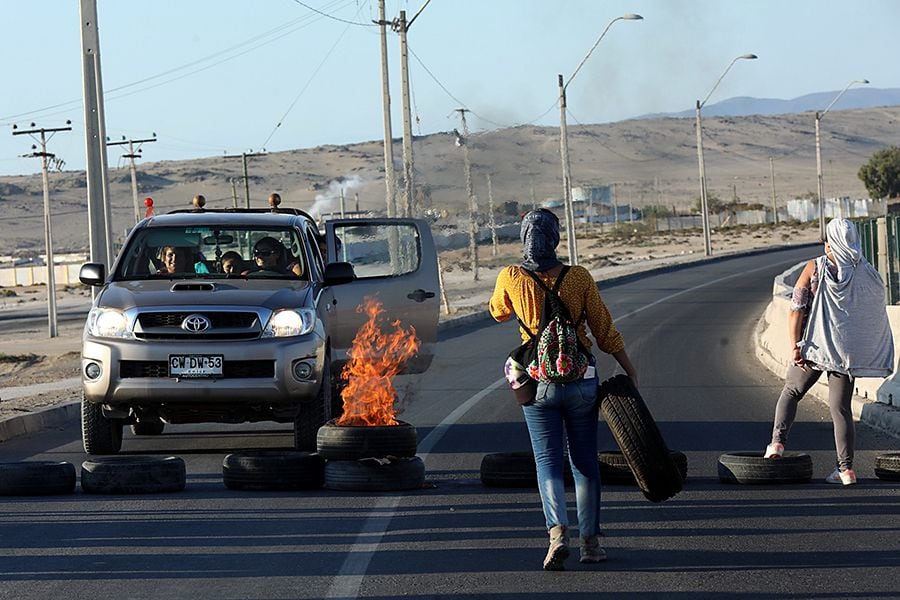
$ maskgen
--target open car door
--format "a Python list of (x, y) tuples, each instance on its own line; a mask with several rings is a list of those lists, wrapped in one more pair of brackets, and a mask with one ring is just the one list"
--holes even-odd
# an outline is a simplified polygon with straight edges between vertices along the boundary
[(357, 310), (368, 296), (375, 296), (385, 308), (385, 322), (390, 323), (399, 320), (404, 329), (413, 326), (421, 343), (418, 355), (407, 363), (404, 373), (422, 373), (428, 368), (433, 357), (433, 346), (436, 342), (439, 313), (439, 281), (436, 250), (429, 225), (425, 220), (402, 218), (383, 218), (379, 219), (341, 219), (326, 222), (327, 261), (332, 262), (350, 262), (353, 266), (357, 279), (350, 283), (333, 286), (331, 290), (335, 301), (331, 327), (332, 361), (341, 365), (347, 361), (347, 352), (360, 327), (367, 319), (367, 315)]

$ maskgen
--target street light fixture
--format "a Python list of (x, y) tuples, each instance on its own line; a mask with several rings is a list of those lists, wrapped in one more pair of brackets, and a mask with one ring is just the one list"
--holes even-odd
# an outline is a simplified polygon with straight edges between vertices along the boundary
[(560, 141), (564, 194), (564, 203), (569, 261), (573, 265), (578, 265), (577, 246), (575, 234), (574, 215), (574, 210), (571, 192), (571, 183), (567, 139), (566, 106), (566, 90), (568, 86), (614, 23), (621, 20), (643, 20), (643, 16), (636, 14), (625, 14), (611, 20), (569, 78), (564, 84), (562, 74), (558, 75), (560, 117)]
[(825, 238), (824, 197), (824, 189), (821, 158), (820, 129), (820, 120), (847, 90), (854, 84), (866, 84), (871, 83), (866, 79), (858, 79), (850, 82), (832, 101), (822, 112), (816, 112), (815, 119), (816, 165), (817, 163), (817, 187), (819, 210), (819, 220), (820, 236), (823, 241)]
[(696, 129), (700, 184), (701, 211), (704, 240), (704, 250), (706, 256), (711, 256), (711, 250), (709, 218), (708, 202), (702, 139), (701, 110), (725, 76), (735, 63), (739, 60), (753, 60), (759, 58), (754, 54), (749, 53), (740, 55), (734, 58), (718, 79), (703, 101), (697, 100), (696, 105)]

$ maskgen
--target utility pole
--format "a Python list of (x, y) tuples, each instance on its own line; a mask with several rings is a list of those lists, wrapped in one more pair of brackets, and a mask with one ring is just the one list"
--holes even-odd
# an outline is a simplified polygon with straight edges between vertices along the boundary
[(614, 224), (618, 226), (618, 217), (617, 194), (617, 184), (613, 182), (612, 187), (612, 204), (614, 216)]
[[(56, 155), (47, 152), (46, 146), (48, 138), (46, 134), (50, 134), (51, 139), (56, 132), (65, 131), (71, 131), (70, 121), (67, 121), (67, 126), (58, 128), (36, 128), (34, 123), (31, 123), (31, 129), (23, 131), (18, 130), (17, 126), (13, 124), (13, 135), (29, 135), (40, 144), (40, 152), (35, 151), (25, 156), (41, 158), (42, 168), (44, 223), (47, 275), (48, 309), (48, 322), (49, 338), (58, 337), (54, 261), (51, 225), (51, 209), (49, 195), (48, 160)], [(40, 140), (35, 139), (34, 134), (40, 134)], [(37, 146), (33, 144), (32, 149), (37, 151)]]
[(250, 193), (249, 186), (248, 163), (247, 159), (253, 157), (263, 156), (267, 153), (265, 151), (256, 153), (251, 150), (250, 152), (243, 152), (239, 155), (225, 155), (224, 158), (242, 158), (243, 179), (245, 188), (245, 206), (248, 210), (250, 207)]
[(769, 158), (770, 166), (770, 172), (772, 195), (772, 205), (774, 222), (775, 226), (779, 224), (777, 209), (776, 191), (775, 182), (774, 158), (770, 156)]
[(478, 282), (479, 278), (478, 270), (479, 268), (478, 260), (477, 237), (477, 201), (474, 192), (471, 174), (471, 166), (468, 145), (468, 130), (465, 115), (468, 110), (467, 108), (454, 109), (460, 114), (461, 124), (463, 131), (462, 136), (457, 136), (457, 144), (462, 146), (463, 152), (466, 189), (469, 202), (469, 228), (471, 265), (473, 273), (473, 280)]
[(345, 198), (344, 189), (340, 187), (340, 216), (342, 219), (345, 218)]
[(360, 210), (359, 199), (359, 193), (355, 193), (355, 210), (357, 218), (359, 217)]
[(232, 194), (233, 208), (237, 208), (237, 196), (236, 183), (236, 179), (232, 177), (230, 179)]
[(405, 11), (400, 11), (399, 19), (394, 23), (395, 30), (399, 33), (401, 49), (401, 75), (402, 97), (403, 134), (404, 176), (405, 180), (404, 193), (404, 216), (414, 216), (413, 145), (411, 123), (411, 114), (409, 84), (407, 37), (408, 28)]
[(395, 217), (397, 213), (395, 179), (393, 155), (393, 145), (390, 103), (390, 95), (388, 65), (388, 56), (386, 26), (392, 24), (385, 19), (385, 0), (379, 0), (379, 19), (375, 22), (380, 28), (382, 92), (384, 139), (384, 157), (387, 217)]
[[(132, 188), (134, 212), (135, 224), (141, 220), (141, 213), (138, 201), (138, 192), (135, 159), (141, 158), (141, 150), (140, 145), (144, 143), (148, 143), (157, 141), (155, 132), (152, 138), (141, 139), (135, 140), (129, 139), (116, 142), (107, 142), (106, 146), (115, 146), (128, 144), (128, 154), (123, 155), (123, 158), (128, 158), (130, 161), (130, 169)], [(138, 144), (138, 147), (135, 151), (134, 144)]]
[(560, 148), (563, 176), (564, 196), (563, 196), (566, 221), (567, 243), (569, 264), (578, 266), (577, 244), (574, 220), (574, 209), (571, 194), (571, 180), (567, 138), (566, 106), (566, 90), (562, 74), (558, 74), (560, 118)]
[(489, 219), (492, 241), (492, 256), (497, 256), (498, 252), (498, 240), (496, 231), (495, 214), (495, 210), (492, 192), (492, 182), (490, 172), (487, 175), (487, 182), (489, 206)]
[(530, 195), (532, 207), (532, 211), (537, 209), (537, 205), (535, 191), (533, 183), (530, 187)]
[[(80, 0), (83, 100), (85, 129), (88, 229), (91, 261), (110, 267), (114, 258), (112, 248), (112, 219), (107, 174), (107, 155), (104, 142), (106, 138), (105, 123), (96, 0)], [(97, 287), (92, 287), (92, 295), (96, 294)]]

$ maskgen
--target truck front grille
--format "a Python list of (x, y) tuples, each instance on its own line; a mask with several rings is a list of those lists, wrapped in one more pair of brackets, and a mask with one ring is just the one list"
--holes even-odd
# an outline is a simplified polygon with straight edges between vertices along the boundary
[[(223, 379), (270, 378), (275, 378), (275, 362), (270, 360), (246, 360), (230, 361), (226, 360), (223, 365)], [(168, 378), (168, 365), (166, 361), (119, 361), (120, 378)]]

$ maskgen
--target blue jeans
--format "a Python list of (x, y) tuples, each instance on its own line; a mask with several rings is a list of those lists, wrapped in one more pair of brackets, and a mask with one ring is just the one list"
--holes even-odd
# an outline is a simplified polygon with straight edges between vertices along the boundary
[(601, 486), (598, 458), (598, 433), (597, 378), (579, 380), (568, 384), (539, 383), (534, 402), (522, 407), (531, 440), (536, 464), (539, 489), (548, 530), (557, 525), (568, 526), (568, 520), (564, 482), (564, 444), (567, 436), (570, 461), (575, 481), (577, 513), (581, 538), (599, 534), (599, 514)]

